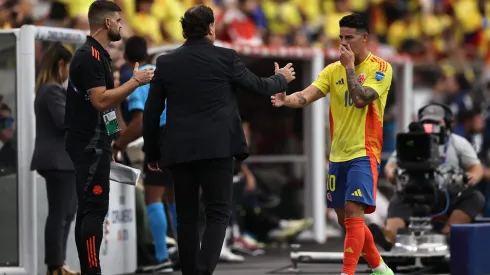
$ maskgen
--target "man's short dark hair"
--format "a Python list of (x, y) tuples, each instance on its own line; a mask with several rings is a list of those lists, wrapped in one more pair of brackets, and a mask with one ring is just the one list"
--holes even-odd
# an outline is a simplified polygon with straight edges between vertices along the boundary
[(98, 26), (103, 24), (105, 19), (108, 15), (109, 14), (115, 12), (121, 12), (121, 8), (115, 3), (111, 1), (107, 0), (96, 0), (91, 4), (89, 9), (88, 16), (90, 26)]
[(366, 19), (365, 16), (355, 13), (343, 17), (339, 22), (339, 26), (342, 27), (351, 28), (355, 29), (359, 32), (368, 32), (368, 24)]
[(147, 52), (148, 49), (146, 40), (142, 37), (138, 36), (131, 36), (127, 41), (125, 45), (125, 54), (128, 61), (133, 63), (138, 62), (146, 61), (147, 57), (148, 57)]
[(190, 8), (185, 12), (184, 16), (180, 20), (182, 26), (183, 34), (184, 39), (197, 39), (206, 37), (208, 34), (208, 28), (210, 24), (214, 22), (214, 15), (212, 9), (206, 6), (202, 5), (198, 5)]

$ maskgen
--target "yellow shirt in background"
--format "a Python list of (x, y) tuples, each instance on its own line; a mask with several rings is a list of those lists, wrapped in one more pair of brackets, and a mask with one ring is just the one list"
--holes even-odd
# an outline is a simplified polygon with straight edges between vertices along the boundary
[(490, 56), (490, 45), (489, 47), (490, 41), (490, 25), (489, 27), (490, 21), (490, 2), (488, 1), (487, 1), (484, 6), (485, 10), (487, 25), (484, 31), (483, 36), (483, 43), (481, 43), (480, 47), (480, 51), (482, 55), (486, 56)]
[(165, 27), (171, 38), (174, 42), (180, 42), (184, 40), (182, 34), (182, 30), (180, 20), (185, 13), (185, 9), (182, 3), (177, 0), (156, 0), (153, 6), (152, 10), (152, 14), (158, 19), (164, 23)]
[(378, 4), (384, 1), (382, 0), (349, 0), (349, 4), (352, 10), (358, 12), (366, 12), (370, 4)]
[(399, 49), (404, 41), (407, 39), (418, 39), (422, 36), (422, 31), (417, 19), (414, 19), (409, 25), (403, 20), (398, 20), (392, 23), (388, 30), (387, 38), (390, 45), (396, 49)]
[(216, 7), (214, 4), (213, 0), (180, 0), (183, 4), (186, 9), (187, 9), (193, 6), (198, 5), (202, 3), (204, 5), (209, 7), (215, 11)]
[(293, 2), (298, 9), (304, 14), (308, 23), (314, 23), (319, 17), (321, 13), (320, 12), (320, 0), (293, 0)]
[(136, 13), (136, 6), (134, 0), (124, 0), (125, 6), (124, 12), (130, 25), (138, 35), (144, 35), (152, 37), (155, 43), (162, 43), (164, 40), (161, 34), (160, 27), (160, 23), (163, 22), (167, 31), (173, 40), (172, 42), (179, 42), (183, 41), (182, 32), (181, 30), (180, 19), (183, 15), (185, 11), (182, 3), (178, 0), (156, 0), (152, 8), (152, 14), (150, 15), (140, 14)]
[(70, 16), (71, 17), (75, 17), (81, 15), (87, 15), (89, 10), (90, 5), (95, 1), (91, 0), (59, 0), (59, 2), (64, 3), (68, 8), (68, 12)]
[(362, 12), (366, 11), (368, 6), (369, 6), (369, 0), (349, 0), (349, 4), (351, 8), (353, 11)]
[(281, 3), (277, 3), (273, 0), (265, 0), (262, 6), (267, 19), (270, 32), (274, 34), (291, 34), (294, 30), (302, 25), (302, 19), (300, 13), (297, 8), (292, 1)]
[(343, 13), (339, 13), (335, 12), (336, 13), (331, 13), (327, 15), (326, 14), (325, 27), (324, 29), (326, 37), (332, 40), (338, 40), (339, 38), (340, 29), (339, 22), (344, 16), (351, 14), (350, 12)]
[(454, 3), (454, 9), (456, 17), (460, 22), (462, 30), (466, 33), (472, 33), (477, 31), (481, 28), (482, 24), (482, 17), (479, 11), (477, 1), (473, 0), (459, 0)]
[(372, 28), (371, 26), (371, 31), (381, 36), (387, 35), (386, 34), (387, 30), (387, 25), (386, 12), (382, 5), (377, 4), (372, 10), (372, 15), (371, 22)]
[(334, 1), (328, 0), (322, 0), (321, 7), (323, 10), (325, 14), (335, 13), (336, 9)]
[(130, 20), (130, 18), (134, 16), (136, 13), (136, 9), (135, 0), (124, 0), (124, 8), (123, 12), (128, 19), (129, 22)]
[(163, 38), (161, 34), (159, 20), (155, 17), (153, 15), (140, 13), (137, 13), (132, 16), (130, 20), (128, 20), (130, 25), (133, 29), (137, 35), (149, 37), (153, 40), (153, 43), (158, 44), (164, 43)]
[(434, 15), (430, 14), (432, 15), (427, 15), (423, 17), (422, 22), (423, 27), (423, 31), (426, 35), (431, 36), (436, 36), (442, 34), (443, 31), (447, 28), (451, 26), (452, 21), (450, 16), (446, 14), (442, 15)]

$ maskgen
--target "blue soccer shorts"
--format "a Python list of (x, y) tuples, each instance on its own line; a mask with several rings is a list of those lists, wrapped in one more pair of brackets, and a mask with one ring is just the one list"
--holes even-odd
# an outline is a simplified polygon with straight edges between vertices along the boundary
[(362, 157), (343, 162), (330, 162), (329, 175), (327, 183), (327, 208), (344, 208), (345, 202), (350, 201), (361, 203), (367, 206), (365, 213), (369, 214), (374, 212), (376, 208), (376, 194), (379, 169), (379, 165), (377, 161), (374, 157)]

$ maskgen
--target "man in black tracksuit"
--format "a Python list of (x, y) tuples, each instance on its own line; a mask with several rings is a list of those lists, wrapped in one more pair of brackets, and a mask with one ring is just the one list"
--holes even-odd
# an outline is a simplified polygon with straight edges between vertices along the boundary
[(109, 186), (110, 164), (112, 160), (111, 145), (113, 137), (120, 130), (115, 107), (139, 86), (148, 83), (153, 76), (153, 69), (138, 70), (137, 64), (132, 79), (115, 89), (110, 56), (105, 49), (110, 42), (120, 40), (121, 20), (120, 7), (112, 1), (102, 0), (93, 2), (89, 10), (90, 35), (84, 45), (76, 51), (71, 63), (69, 73), (69, 82), (65, 112), (65, 124), (66, 128), (65, 147), (75, 167), (77, 188), (78, 204), (75, 232), (75, 236), (82, 274), (83, 275), (101, 274), (99, 252), (103, 234), (103, 223), (108, 210), (109, 200)]

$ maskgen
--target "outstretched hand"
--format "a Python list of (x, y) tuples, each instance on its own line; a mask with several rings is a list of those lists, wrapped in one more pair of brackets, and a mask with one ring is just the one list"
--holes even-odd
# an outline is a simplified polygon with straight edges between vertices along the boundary
[(282, 92), (271, 96), (271, 102), (273, 107), (279, 107), (283, 106), (286, 100), (286, 92)]
[[(280, 107), (284, 105), (286, 98), (286, 92), (282, 92), (271, 96), (271, 100), (272, 106), (276, 107)], [(275, 74), (278, 74), (281, 69), (280, 70), (279, 66), (277, 62), (274, 62), (274, 68)], [(290, 63), (283, 68), (285, 68), (289, 65), (291, 65), (292, 71), (292, 73), (296, 74), (295, 73), (291, 63)], [(295, 79), (294, 75), (293, 76)]]
[(295, 79), (296, 79), (295, 74), (294, 68), (292, 63), (288, 63), (287, 65), (282, 68), (279, 68), (279, 66), (277, 62), (274, 63), (275, 69), (275, 74), (280, 74), (284, 76), (287, 79), (288, 83), (289, 83)]

